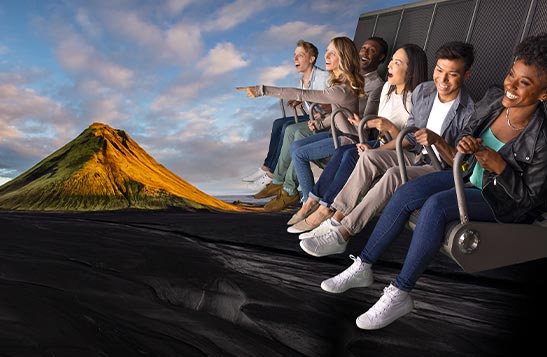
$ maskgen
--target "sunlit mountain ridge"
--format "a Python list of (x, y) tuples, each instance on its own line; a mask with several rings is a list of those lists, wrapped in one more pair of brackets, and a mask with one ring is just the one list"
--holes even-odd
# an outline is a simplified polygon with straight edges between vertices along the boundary
[(27, 210), (112, 210), (132, 208), (141, 209), (161, 209), (171, 207), (191, 209), (206, 209), (230, 211), (240, 211), (244, 208), (229, 204), (204, 193), (161, 165), (122, 130), (114, 129), (102, 123), (93, 123), (76, 138), (19, 176), (0, 187), (0, 209)]

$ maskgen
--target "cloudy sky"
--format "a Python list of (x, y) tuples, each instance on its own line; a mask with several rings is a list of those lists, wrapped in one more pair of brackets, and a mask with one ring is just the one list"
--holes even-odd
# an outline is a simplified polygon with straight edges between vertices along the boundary
[(320, 51), (319, 66), (324, 67), (323, 53), (330, 38), (341, 34), (353, 38), (360, 13), (408, 3), (404, 0), (322, 0), (304, 1), (282, 0), (159, 0), (155, 1), (115, 0), (1, 0), (0, 5), (0, 184), (19, 175), (73, 139), (94, 122), (100, 122), (125, 131), (161, 164), (199, 188), (212, 195), (249, 193), (240, 177), (253, 171), (262, 164), (267, 148), (272, 120), (280, 116), (278, 101), (272, 98), (250, 99), (233, 87), (264, 83), (283, 86), (294, 86), (298, 79), (292, 60), (295, 44), (299, 38), (314, 42)]

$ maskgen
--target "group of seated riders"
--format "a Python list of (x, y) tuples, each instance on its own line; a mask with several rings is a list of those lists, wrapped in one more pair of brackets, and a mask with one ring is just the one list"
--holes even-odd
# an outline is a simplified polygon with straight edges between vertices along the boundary
[[(349, 255), (353, 262), (347, 269), (321, 283), (321, 289), (331, 293), (341, 293), (351, 288), (372, 286), (373, 282), (372, 266), (399, 235), (413, 211), (420, 208), (420, 214), (401, 270), (376, 303), (356, 320), (358, 328), (370, 330), (382, 328), (411, 311), (414, 305), (410, 292), (441, 247), (447, 225), (459, 218), (452, 164), (457, 151), (466, 156), (464, 191), (469, 219), (477, 221), (509, 223), (530, 223), (547, 209), (547, 137), (546, 108), (543, 102), (547, 100), (547, 32), (524, 39), (514, 50), (514, 61), (502, 84), (493, 82), (482, 99), (475, 102), (463, 83), (472, 75), (474, 49), (473, 44), (457, 41), (445, 43), (437, 49), (432, 81), (428, 79), (427, 57), (421, 47), (410, 43), (396, 49), (388, 63), (385, 84), (378, 72), (379, 65), (386, 60), (389, 45), (380, 37), (367, 38), (359, 51), (348, 37), (335, 37), (330, 41), (325, 54), (325, 71), (315, 65), (319, 50), (312, 44), (303, 40), (297, 43), (294, 59), (296, 70), (302, 74), (300, 86), (294, 88), (260, 85), (242, 88), (249, 97), (270, 96), (288, 100), (290, 106), (302, 106), (308, 114), (274, 121), (268, 153), (263, 165), (254, 173), (244, 178), (256, 192), (255, 198), (273, 197), (263, 208), (269, 211), (279, 211), (292, 206), (299, 206), (288, 222), (287, 232), (299, 235), (302, 251), (318, 257), (345, 252), (349, 238), (357, 235), (374, 216), (380, 214), (372, 232), (359, 256)], [(417, 128), (402, 139), (403, 157), (408, 179), (404, 185), (401, 177), (395, 139), (404, 127)], [(311, 164), (323, 168), (316, 181)], [(368, 140), (359, 140), (361, 127)], [(441, 163), (441, 171), (432, 164), (436, 160)], [(333, 139), (331, 125), (339, 134)]]

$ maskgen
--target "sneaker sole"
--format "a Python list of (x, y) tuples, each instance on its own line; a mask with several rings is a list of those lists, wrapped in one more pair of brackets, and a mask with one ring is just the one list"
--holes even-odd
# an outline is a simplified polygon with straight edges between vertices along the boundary
[(346, 249), (346, 247), (341, 251), (337, 252), (333, 252), (329, 254), (320, 254), (316, 252), (314, 252), (308, 249), (304, 246), (303, 247), (303, 243), (301, 240), (300, 245), (301, 249), (303, 250), (310, 255), (317, 257), (321, 257), (326, 256), (343, 253)]
[(337, 294), (342, 293), (348, 290), (355, 288), (361, 288), (370, 287), (374, 282), (373, 276), (370, 280), (371, 281), (367, 281), (360, 285), (356, 285), (349, 287), (348, 288), (344, 290), (340, 290), (336, 291), (335, 290), (331, 290), (323, 284), (324, 282), (321, 283), (321, 289), (325, 291), (330, 293)]
[(358, 328), (365, 330), (377, 330), (386, 327), (400, 318), (410, 313), (414, 309), (414, 305), (413, 300), (410, 301), (410, 305), (406, 310), (402, 310), (405, 312), (399, 313), (388, 320), (385, 321), (381, 324), (372, 326), (368, 326), (364, 324), (365, 322), (360, 322), (360, 317), (364, 315), (364, 314), (360, 315), (356, 320), (356, 324)]

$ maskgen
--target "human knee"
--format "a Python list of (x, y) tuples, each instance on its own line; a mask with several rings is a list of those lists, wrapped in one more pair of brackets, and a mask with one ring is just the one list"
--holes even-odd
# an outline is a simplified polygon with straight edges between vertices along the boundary
[(272, 127), (272, 131), (281, 130), (282, 130), (283, 126), (285, 126), (286, 122), (285, 118), (281, 118), (273, 121)]

